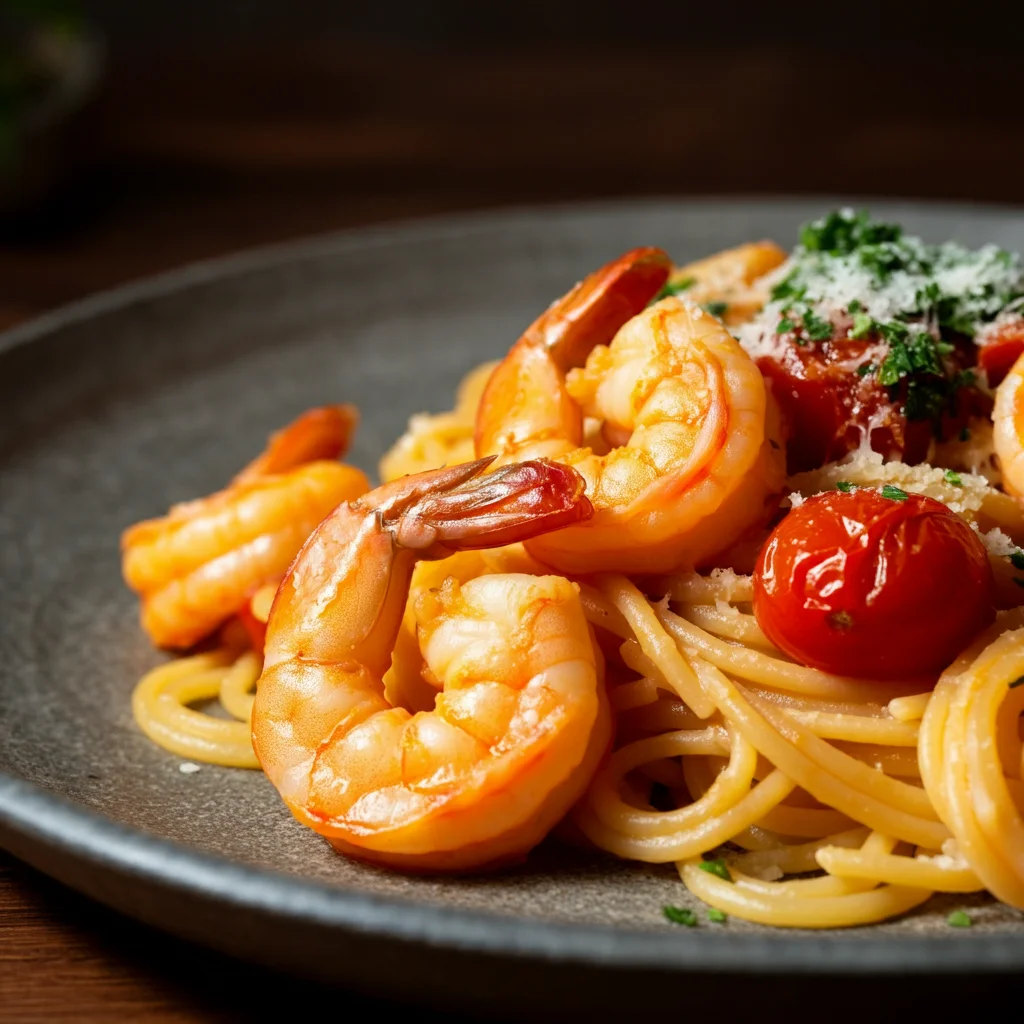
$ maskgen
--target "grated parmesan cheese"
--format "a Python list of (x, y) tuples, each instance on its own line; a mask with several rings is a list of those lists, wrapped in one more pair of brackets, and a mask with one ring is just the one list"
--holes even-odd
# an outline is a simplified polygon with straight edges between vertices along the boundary
[[(779, 323), (794, 303), (812, 308), (818, 317), (834, 320), (855, 308), (878, 323), (912, 319), (921, 312), (921, 295), (930, 287), (942, 297), (946, 316), (956, 318), (958, 329), (974, 335), (1024, 289), (1024, 279), (1018, 257), (990, 244), (973, 251), (953, 241), (929, 246), (916, 236), (900, 235), (895, 240), (869, 243), (844, 252), (798, 246), (784, 263), (754, 284), (767, 291), (788, 280), (800, 290), (799, 298), (788, 296), (770, 300), (756, 317), (736, 329), (737, 339), (754, 359), (772, 352)], [(858, 218), (853, 210), (843, 208), (837, 215), (852, 223)], [(936, 335), (938, 324), (926, 320), (922, 325)], [(935, 319), (935, 307), (928, 316)]]

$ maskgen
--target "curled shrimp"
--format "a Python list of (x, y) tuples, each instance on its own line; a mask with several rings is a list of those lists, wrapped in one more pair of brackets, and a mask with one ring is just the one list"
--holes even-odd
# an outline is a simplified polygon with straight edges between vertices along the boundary
[(269, 619), (264, 662), (253, 715), (253, 746), (265, 771), (297, 818), (347, 853), (384, 864), (428, 870), (456, 870), (520, 858), (546, 834), (582, 793), (609, 741), (609, 714), (603, 696), (598, 657), (575, 585), (560, 577), (494, 573), (460, 583), (453, 578), (421, 594), (415, 608), (424, 675), (441, 687), (431, 708), (413, 713), (388, 701), (382, 680), (402, 621), (413, 568), (419, 560), (443, 558), (455, 551), (509, 543), (583, 518), (591, 512), (577, 473), (543, 460), (514, 465), (480, 476), (490, 459), (402, 478), (338, 507), (313, 533), (280, 586)]
[(261, 588), (278, 582), (312, 530), (338, 503), (366, 492), (370, 485), (362, 471), (335, 461), (346, 449), (358, 418), (352, 406), (328, 406), (308, 411), (271, 437), (265, 451), (246, 467), (220, 493), (174, 506), (164, 517), (138, 523), (124, 531), (121, 541), (124, 579), (141, 598), (141, 623), (156, 646), (185, 649), (208, 636), (227, 620), (240, 612)]
[[(553, 306), (530, 327), (491, 376), (477, 412), (476, 453), (498, 454), (500, 462), (543, 456), (572, 466), (584, 477), (595, 512), (589, 521), (527, 541), (529, 553), (559, 570), (574, 573), (600, 571), (659, 572), (701, 566), (767, 521), (785, 479), (779, 415), (758, 368), (718, 320), (686, 300), (667, 298), (643, 309), (668, 272), (667, 258), (657, 250), (635, 250), (597, 272)], [(585, 441), (584, 420), (602, 423), (597, 443)]]
[(760, 279), (783, 263), (787, 257), (785, 252), (772, 241), (758, 241), (732, 248), (675, 269), (669, 278), (668, 287), (676, 294), (682, 293), (695, 303), (705, 307), (713, 303), (721, 305), (720, 319), (727, 325), (732, 326), (746, 322), (760, 310), (767, 298), (767, 291)]
[(993, 445), (1000, 464), (1004, 489), (1018, 498), (1024, 498), (1024, 355), (1020, 355), (997, 389), (993, 411)]

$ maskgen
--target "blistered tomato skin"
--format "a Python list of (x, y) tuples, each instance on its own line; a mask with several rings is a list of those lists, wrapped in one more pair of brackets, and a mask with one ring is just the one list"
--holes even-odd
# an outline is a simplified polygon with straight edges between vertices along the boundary
[(780, 650), (806, 665), (841, 675), (884, 680), (934, 677), (944, 669), (995, 616), (995, 585), (986, 550), (972, 529), (941, 502), (911, 493), (903, 502), (887, 498), (874, 489), (858, 489), (848, 493), (834, 491), (813, 497), (788, 513), (761, 550), (754, 576), (754, 611), (761, 629)]

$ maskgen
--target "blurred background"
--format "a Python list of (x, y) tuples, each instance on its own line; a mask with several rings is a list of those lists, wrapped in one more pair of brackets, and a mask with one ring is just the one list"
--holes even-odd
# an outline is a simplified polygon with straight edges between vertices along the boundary
[(841, 4), (796, 0), (784, 4), (731, 0), (713, 3), (552, 0), (548, 3), (396, 0), (373, 4), (308, 0), (0, 0), (0, 327), (121, 280), (247, 246), (376, 221), (508, 204), (635, 195), (810, 192), (1024, 202), (1024, 117), (1020, 73), (1024, 7), (994, 0), (940, 6), (925, 1)]

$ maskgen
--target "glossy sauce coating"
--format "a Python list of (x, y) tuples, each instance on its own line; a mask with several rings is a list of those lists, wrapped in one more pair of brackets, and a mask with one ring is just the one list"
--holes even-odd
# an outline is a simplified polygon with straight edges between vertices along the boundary
[[(770, 352), (758, 358), (757, 365), (771, 385), (787, 428), (787, 468), (790, 473), (807, 471), (838, 460), (859, 447), (865, 434), (872, 449), (887, 458), (915, 464), (925, 460), (935, 427), (930, 419), (909, 419), (906, 413), (906, 383), (892, 389), (880, 383), (876, 371), (888, 351), (885, 342), (873, 335), (856, 339), (849, 337), (850, 317), (838, 317), (834, 325), (834, 340), (815, 343), (788, 333), (774, 337)], [(955, 406), (941, 417), (941, 435), (947, 438), (956, 437), (972, 415), (987, 415), (991, 404), (976, 388), (960, 388)], [(951, 359), (960, 368), (970, 367), (974, 345), (960, 345)]]
[(869, 488), (846, 493), (835, 491), (815, 496), (791, 511), (775, 529), (760, 553), (754, 576), (754, 609), (759, 625), (773, 643), (790, 656), (809, 666), (844, 675), (882, 679), (909, 678), (936, 674), (949, 665), (979, 630), (994, 619), (994, 583), (986, 550), (973, 530), (942, 503), (915, 493), (897, 501)]

